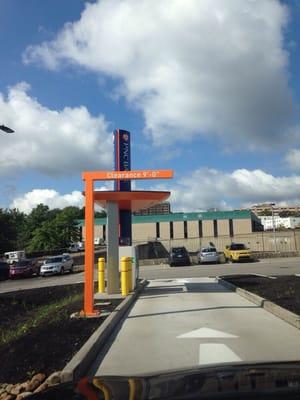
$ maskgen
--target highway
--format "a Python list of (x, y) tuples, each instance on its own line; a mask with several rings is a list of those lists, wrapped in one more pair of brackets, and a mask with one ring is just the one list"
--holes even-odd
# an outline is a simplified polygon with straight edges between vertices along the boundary
[[(187, 278), (210, 277), (237, 274), (250, 274), (248, 273), (267, 275), (289, 275), (300, 274), (300, 257), (296, 258), (287, 258), (263, 259), (257, 262), (249, 263), (220, 264), (216, 265), (199, 265), (180, 267), (171, 267), (168, 265), (156, 265), (142, 266), (140, 269), (140, 277), (147, 279)], [(84, 272), (80, 272), (72, 274), (68, 273), (62, 276), (39, 277), (35, 277), (23, 279), (0, 281), (0, 293), (41, 287), (79, 283), (84, 281)], [(95, 281), (97, 278), (97, 271), (95, 268)]]

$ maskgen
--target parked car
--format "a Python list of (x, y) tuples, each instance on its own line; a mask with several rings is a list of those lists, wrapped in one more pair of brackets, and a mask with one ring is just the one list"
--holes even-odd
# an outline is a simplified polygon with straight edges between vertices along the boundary
[(9, 278), (9, 274), (10, 268), (9, 264), (5, 261), (0, 260), (0, 280), (4, 280)]
[(74, 261), (73, 260), (70, 256), (69, 254), (65, 253), (64, 254), (47, 258), (43, 263), (40, 270), (40, 275), (43, 276), (57, 274), (64, 274), (67, 270), (71, 273), (73, 272)]
[(169, 262), (170, 266), (186, 265), (187, 266), (191, 264), (190, 262), (190, 258), (188, 252), (185, 247), (173, 247), (170, 249), (169, 258)]
[(245, 244), (239, 243), (233, 243), (231, 244), (226, 246), (225, 250), (224, 251), (225, 260), (228, 261), (232, 262), (239, 261), (251, 261), (253, 260), (253, 256), (249, 248), (247, 248)]
[(39, 268), (38, 264), (35, 260), (27, 259), (23, 259), (10, 265), (10, 269), (9, 274), (10, 279), (25, 277), (29, 277), (33, 275), (39, 275)]
[(98, 245), (103, 246), (105, 245), (105, 239), (97, 237), (95, 237), (94, 240), (94, 245)]
[(199, 264), (204, 263), (219, 263), (219, 254), (215, 247), (212, 247), (208, 246), (210, 247), (205, 247), (200, 250), (198, 254), (198, 262)]
[(77, 252), (84, 251), (84, 242), (78, 242), (76, 243), (71, 243), (69, 249), (70, 252)]

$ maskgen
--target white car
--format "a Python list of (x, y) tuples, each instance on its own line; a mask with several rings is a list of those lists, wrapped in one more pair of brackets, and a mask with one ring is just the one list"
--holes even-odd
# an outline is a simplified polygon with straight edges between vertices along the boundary
[(73, 271), (74, 262), (70, 255), (65, 253), (64, 254), (51, 257), (47, 258), (43, 263), (40, 270), (40, 275), (43, 276), (57, 274), (64, 274), (68, 270), (71, 274)]
[(82, 242), (78, 242), (76, 243), (72, 243), (69, 248), (69, 251), (72, 252), (77, 252), (84, 251), (85, 247), (84, 249), (84, 243)]

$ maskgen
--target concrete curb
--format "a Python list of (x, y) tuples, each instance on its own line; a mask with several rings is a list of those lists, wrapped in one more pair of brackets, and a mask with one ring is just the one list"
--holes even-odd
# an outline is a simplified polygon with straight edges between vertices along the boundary
[(298, 329), (300, 329), (300, 316), (283, 308), (268, 300), (244, 289), (238, 287), (233, 284), (223, 280), (222, 278), (217, 277), (219, 283), (230, 290), (234, 291), (241, 296), (261, 307), (267, 311), (273, 314)]
[(74, 271), (74, 273), (83, 272), (84, 270), (84, 265), (74, 265), (73, 269)]
[(126, 297), (121, 303), (100, 326), (62, 370), (61, 375), (61, 382), (67, 382), (74, 381), (84, 375), (90, 365), (97, 356), (99, 352), (106, 342), (108, 338), (127, 311), (135, 301), (140, 293), (148, 283), (148, 280), (143, 280), (139, 285), (136, 291)]

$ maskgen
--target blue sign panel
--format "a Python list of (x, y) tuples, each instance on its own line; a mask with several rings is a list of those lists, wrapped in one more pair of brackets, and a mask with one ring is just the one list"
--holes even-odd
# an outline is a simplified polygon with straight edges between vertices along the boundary
[[(130, 132), (125, 130), (117, 129), (114, 133), (114, 167), (115, 171), (130, 171), (131, 169), (130, 137)], [(119, 242), (120, 246), (130, 246), (132, 243), (132, 229), (131, 210), (121, 210), (119, 214), (120, 233)], [(114, 191), (131, 191), (131, 180), (124, 181), (120, 180), (114, 180)]]
[[(131, 169), (130, 143), (130, 132), (121, 129), (117, 129), (114, 133), (114, 169), (117, 171), (130, 171)], [(124, 181), (120, 180), (114, 182), (114, 190), (119, 191), (131, 191), (131, 181)]]

